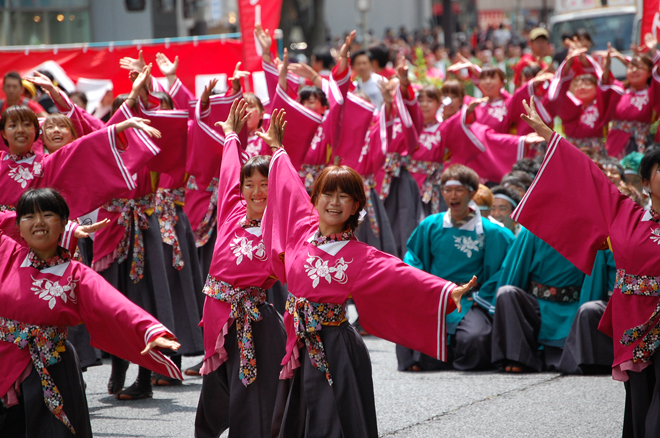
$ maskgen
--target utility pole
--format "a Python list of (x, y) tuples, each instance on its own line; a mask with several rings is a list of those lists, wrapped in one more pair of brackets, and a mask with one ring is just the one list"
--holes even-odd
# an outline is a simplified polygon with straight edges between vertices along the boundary
[(442, 0), (443, 7), (442, 22), (442, 26), (444, 34), (445, 43), (445, 47), (451, 50), (456, 50), (453, 36), (455, 31), (452, 10), (452, 0)]
[(366, 50), (369, 44), (368, 37), (367, 14), (371, 7), (371, 0), (356, 0), (356, 8), (360, 13), (360, 20), (361, 28), (363, 39), (363, 46)]

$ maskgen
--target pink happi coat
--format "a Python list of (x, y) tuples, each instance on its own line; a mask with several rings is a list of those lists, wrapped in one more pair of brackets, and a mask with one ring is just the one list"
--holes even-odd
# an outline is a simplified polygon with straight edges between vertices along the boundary
[[(242, 228), (240, 224), (246, 217), (246, 206), (240, 190), (240, 171), (246, 156), (242, 151), (236, 133), (231, 133), (225, 139), (222, 164), (219, 175), (217, 237), (209, 273), (209, 277), (229, 284), (236, 288), (258, 287), (267, 290), (277, 281), (270, 266), (264, 245), (261, 227)], [(214, 298), (206, 297), (202, 322), (200, 326), (204, 327), (204, 340), (205, 356), (201, 374), (211, 373), (227, 360), (227, 354), (224, 346), (225, 336), (234, 320), (230, 317), (232, 305)]]
[(76, 131), (77, 136), (81, 137), (101, 129), (105, 126), (104, 122), (88, 113), (86, 110), (81, 108), (74, 104), (66, 94), (60, 92), (62, 99), (66, 102), (66, 106), (61, 106), (58, 102), (54, 101), (56, 107), (60, 113), (66, 115), (71, 121)]
[[(280, 149), (273, 154), (269, 175), (269, 199), (262, 226), (267, 256), (278, 279), (288, 284), (289, 291), (293, 296), (317, 303), (343, 304), (351, 296), (359, 309), (361, 324), (374, 335), (425, 353), (441, 360), (446, 360), (446, 336), (445, 317), (456, 307), (449, 296), (457, 285), (404, 264), (400, 259), (384, 253), (354, 239), (317, 246), (312, 244), (311, 239), (319, 227), (318, 215), (303, 185), (296, 177), (298, 173), (291, 163), (285, 149)], [(293, 316), (287, 312), (284, 316), (287, 339), (286, 355), (282, 362), (283, 368), (280, 378), (291, 378), (294, 369), (300, 366), (299, 350), (302, 345), (295, 335)], [(402, 299), (400, 291), (416, 291)]]
[(612, 119), (614, 123), (607, 136), (606, 145), (608, 155), (622, 158), (626, 151), (626, 147), (631, 136), (631, 132), (617, 129), (617, 122), (632, 122), (637, 125), (634, 129), (641, 132), (637, 137), (637, 148), (640, 152), (644, 152), (644, 146), (643, 141), (653, 120), (653, 114), (660, 112), (660, 73), (658, 73), (658, 63), (660, 60), (660, 54), (657, 50), (653, 58), (654, 64), (652, 71), (650, 86), (640, 91), (636, 91), (631, 88), (626, 89), (619, 101)]
[(641, 371), (649, 362), (633, 363), (633, 350), (640, 345), (640, 339), (627, 346), (621, 343), (624, 332), (649, 320), (658, 303), (658, 296), (643, 296), (622, 293), (622, 289), (637, 289), (657, 292), (657, 285), (660, 279), (660, 254), (658, 245), (660, 241), (660, 224), (651, 220), (651, 215), (619, 191), (590, 159), (558, 134), (554, 133), (550, 142), (546, 157), (534, 182), (512, 215), (514, 219), (550, 245), (585, 273), (590, 275), (597, 252), (605, 240), (609, 237), (617, 268), (617, 277), (613, 294), (598, 329), (613, 338), (614, 348), (613, 377), (618, 380), (627, 380), (627, 370)]
[[(34, 156), (17, 162), (9, 158), (8, 152), (0, 152), (0, 205), (15, 206), (23, 192), (29, 188), (53, 187), (59, 191), (68, 203), (72, 217), (79, 217), (94, 210), (127, 189), (135, 189), (136, 184), (132, 176), (150, 159), (159, 153), (158, 149), (143, 132), (130, 128), (117, 135), (114, 126), (110, 126), (81, 137), (52, 154)], [(122, 113), (114, 119), (113, 124), (131, 117)], [(122, 154), (118, 149), (120, 137), (127, 148)], [(122, 106), (130, 115), (130, 110)]]
[(234, 99), (242, 97), (242, 93), (232, 96), (210, 96), (209, 107), (203, 110), (199, 100), (193, 110), (194, 117), (188, 132), (188, 141), (186, 165), (186, 170), (189, 175), (186, 189), (184, 210), (190, 222), (195, 235), (198, 247), (203, 246), (215, 227), (216, 221), (215, 213), (217, 202), (217, 179), (222, 159), (222, 150), (224, 142), (224, 134), (212, 127), (215, 121), (224, 121), (228, 115)]
[[(146, 355), (139, 354), (148, 343), (163, 335), (174, 339), (174, 334), (146, 312), (130, 301), (87, 266), (75, 261), (40, 270), (31, 267), (28, 258), (28, 249), (0, 232), (0, 317), (38, 326), (74, 326), (84, 323), (91, 336), (91, 345), (172, 378), (183, 379), (181, 372), (166, 356), (154, 349)], [(33, 366), (28, 348), (20, 349), (13, 343), (0, 340), (0, 397), (10, 405), (17, 403), (17, 392), (20, 384), (29, 374)]]
[(548, 93), (544, 100), (545, 106), (551, 113), (559, 115), (562, 120), (562, 125), (566, 136), (570, 139), (595, 139), (602, 140), (604, 136), (604, 129), (612, 118), (620, 99), (624, 92), (623, 88), (617, 85), (603, 85), (602, 69), (590, 56), (585, 58), (593, 65), (592, 69), (598, 80), (596, 100), (586, 106), (569, 91), (570, 85), (575, 76), (575, 70), (571, 68), (565, 76), (563, 71), (566, 60), (560, 65), (553, 80)]

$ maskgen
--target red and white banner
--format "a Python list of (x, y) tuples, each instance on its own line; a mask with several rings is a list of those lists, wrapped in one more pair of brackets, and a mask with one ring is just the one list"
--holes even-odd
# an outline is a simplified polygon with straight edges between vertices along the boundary
[[(243, 59), (242, 69), (251, 72), (258, 71), (262, 71), (261, 62), (261, 48), (255, 38), (254, 32), (255, 24), (259, 24), (272, 35), (275, 29), (279, 27), (282, 4), (282, 0), (238, 0), (241, 31), (243, 44)], [(276, 46), (271, 49), (276, 50)]]
[(241, 60), (242, 44), (239, 40), (219, 39), (215, 40), (198, 40), (157, 44), (145, 44), (132, 46), (93, 48), (60, 48), (56, 46), (45, 48), (23, 48), (15, 52), (5, 47), (0, 53), (0, 76), (9, 71), (18, 71), (22, 76), (31, 75), (35, 68), (49, 61), (57, 63), (74, 83), (112, 83), (114, 95), (130, 92), (131, 83), (128, 77), (128, 71), (120, 68), (119, 61), (122, 57), (138, 58), (139, 50), (143, 50), (144, 58), (147, 63), (153, 63), (152, 75), (158, 79), (162, 77), (155, 61), (156, 54), (162, 51), (172, 62), (178, 55), (179, 61), (177, 76), (192, 92), (199, 96), (211, 77), (225, 78), (219, 85), (224, 86), (227, 78), (232, 76), (236, 63)]
[(644, 0), (643, 5), (643, 12), (641, 24), (640, 40), (640, 44), (644, 42), (644, 36), (648, 33), (652, 33), (656, 39), (660, 37), (660, 0)]

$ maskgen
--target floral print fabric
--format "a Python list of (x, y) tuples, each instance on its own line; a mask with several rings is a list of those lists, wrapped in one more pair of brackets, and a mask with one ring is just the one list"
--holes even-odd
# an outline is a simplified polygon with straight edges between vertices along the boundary
[(294, 323), (294, 327), (297, 338), (305, 343), (312, 365), (324, 373), (329, 384), (332, 386), (333, 382), (323, 344), (320, 337), (319, 333), (323, 325), (342, 323), (346, 318), (346, 304), (318, 303), (311, 302), (304, 298), (297, 298), (289, 292), (286, 304), (286, 311), (293, 317)]
[(398, 153), (388, 153), (386, 157), (384, 168), (383, 167), (385, 173), (382, 184), (380, 197), (382, 201), (389, 195), (392, 179), (400, 176), (401, 167), (407, 167), (411, 161), (409, 156), (402, 156)]
[(411, 160), (410, 163), (409, 171), (413, 173), (424, 173), (428, 175), (424, 182), (422, 194), (422, 201), (426, 204), (431, 202), (433, 214), (440, 212), (441, 186), (440, 181), (443, 167), (441, 163), (426, 161)]
[(175, 228), (179, 219), (176, 208), (176, 203), (183, 204), (185, 199), (185, 191), (183, 188), (175, 189), (163, 189), (161, 188), (157, 190), (155, 197), (155, 210), (159, 224), (162, 240), (164, 243), (173, 247), (173, 256), (172, 264), (175, 269), (180, 270), (185, 266), (181, 249)]
[[(651, 357), (660, 344), (660, 327), (657, 326), (660, 322), (660, 300), (658, 304), (647, 322), (625, 331), (620, 341), (624, 345), (630, 345), (641, 338), (640, 342), (633, 350), (633, 362), (636, 363), (649, 361)], [(621, 290), (622, 293), (627, 295), (650, 296), (660, 297), (660, 276), (646, 276), (626, 274), (624, 269), (618, 269), (616, 277), (615, 288)]]
[(36, 255), (32, 249), (28, 252), (28, 258), (32, 267), (39, 270), (63, 264), (67, 262), (71, 259), (69, 252), (65, 249), (61, 247), (58, 247), (58, 254), (46, 260), (42, 260)]
[[(645, 151), (646, 143), (646, 139), (651, 125), (648, 123), (636, 121), (629, 121), (613, 120), (610, 126), (610, 130), (619, 130), (625, 132), (630, 133), (636, 143), (638, 151), (643, 153)], [(626, 154), (625, 147), (621, 154)]]
[(10, 159), (17, 162), (23, 160), (30, 158), (34, 156), (35, 156), (35, 151), (31, 149), (30, 150), (23, 154), (19, 154), (7, 153), (6, 159)]
[(230, 317), (235, 320), (240, 358), (239, 378), (246, 387), (257, 379), (257, 367), (252, 328), (252, 322), (261, 320), (262, 316), (257, 307), (266, 301), (266, 290), (256, 287), (236, 288), (229, 284), (209, 275), (203, 290), (205, 295), (231, 305)]
[(146, 230), (149, 228), (146, 210), (153, 208), (154, 198), (153, 194), (150, 194), (137, 199), (114, 199), (102, 207), (109, 212), (121, 213), (117, 223), (125, 228), (125, 233), (117, 249), (118, 255), (117, 262), (122, 263), (127, 259), (130, 245), (130, 235), (131, 225), (133, 225), (134, 236), (133, 251), (131, 263), (130, 277), (135, 284), (140, 281), (144, 276), (145, 257), (143, 236), (141, 230)]
[[(212, 193), (207, 211), (204, 217), (194, 232), (196, 239), (196, 247), (202, 247), (207, 243), (212, 235), (216, 225), (217, 219), (218, 186), (219, 182), (219, 178), (213, 178), (206, 190), (208, 192)], [(191, 182), (189, 177), (188, 185), (190, 189)], [(196, 183), (193, 178), (192, 183), (196, 187)]]
[(327, 165), (315, 165), (303, 164), (299, 172), (300, 177), (303, 178), (306, 190), (309, 192), (312, 190), (315, 180), (317, 176)]
[(61, 355), (65, 350), (65, 344), (68, 334), (68, 326), (55, 327), (32, 325), (0, 317), (0, 340), (14, 344), (21, 350), (28, 348), (34, 367), (40, 376), (45, 404), (51, 412), (75, 434), (75, 431), (63, 409), (63, 399), (58, 389), (46, 368), (57, 363), (61, 360)]
[(376, 185), (373, 174), (366, 176), (362, 176), (365, 191), (366, 199), (366, 203), (365, 207), (373, 234), (377, 237), (380, 235), (380, 229), (374, 206), (371, 197), (371, 190)]

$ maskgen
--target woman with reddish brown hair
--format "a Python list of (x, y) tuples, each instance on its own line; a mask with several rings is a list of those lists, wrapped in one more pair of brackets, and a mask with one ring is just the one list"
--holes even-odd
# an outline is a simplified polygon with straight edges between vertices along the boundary
[[(443, 361), (446, 357), (445, 316), (460, 304), (460, 297), (477, 282), (475, 277), (463, 287), (406, 265), (396, 258), (356, 240), (353, 235), (367, 199), (359, 173), (346, 166), (329, 166), (320, 173), (313, 186), (311, 200), (281, 143), (284, 129), (284, 112), (274, 110), (268, 132), (259, 136), (274, 150), (269, 173), (269, 203), (264, 215), (262, 226), (266, 251), (275, 275), (290, 288), (283, 322), (287, 333), (287, 344), (273, 421), (273, 437), (378, 437), (370, 358), (362, 337), (346, 320), (346, 301), (352, 297), (359, 312), (361, 325), (373, 335), (423, 351)], [(415, 291), (401, 300), (401, 290)]]

